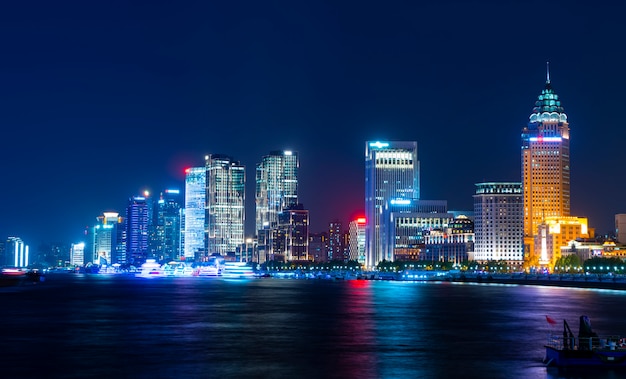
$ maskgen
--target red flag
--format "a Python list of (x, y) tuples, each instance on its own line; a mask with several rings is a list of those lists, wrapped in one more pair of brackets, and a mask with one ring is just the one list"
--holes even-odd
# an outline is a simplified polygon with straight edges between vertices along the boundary
[(551, 325), (556, 325), (557, 323), (557, 321), (550, 317), (546, 315), (546, 321)]

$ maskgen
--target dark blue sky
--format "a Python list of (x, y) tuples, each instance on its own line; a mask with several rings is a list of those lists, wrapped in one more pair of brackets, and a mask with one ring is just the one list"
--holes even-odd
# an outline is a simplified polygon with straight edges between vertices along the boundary
[(571, 132), (572, 215), (588, 217), (591, 225), (603, 233), (613, 228), (614, 214), (626, 212), (626, 159), (621, 150), (626, 138), (621, 112), (625, 103), (624, 2), (518, 1), (493, 1), (383, 2), (355, 1), (221, 1), (139, 1), (13, 2), (0, 6), (0, 118), (3, 134), (0, 156), (3, 174), (0, 236), (19, 235), (33, 247), (42, 242), (79, 242), (83, 228), (106, 210), (123, 211), (128, 198), (146, 188), (156, 192), (168, 187), (183, 187), (183, 168), (202, 164), (206, 153), (221, 153), (233, 156), (247, 166), (248, 227), (254, 224), (254, 165), (271, 150), (291, 149), (301, 153), (300, 199), (310, 211), (312, 232), (320, 232), (335, 217), (345, 222), (364, 208), (364, 141), (378, 139), (418, 141), (422, 198), (448, 200), (450, 210), (471, 210), (475, 183), (483, 181), (520, 181), (520, 133), (545, 82), (545, 61), (550, 61), (552, 83), (569, 117)]

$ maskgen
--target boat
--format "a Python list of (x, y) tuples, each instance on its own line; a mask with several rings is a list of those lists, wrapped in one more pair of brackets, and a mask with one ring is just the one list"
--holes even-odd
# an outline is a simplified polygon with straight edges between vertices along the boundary
[[(583, 315), (580, 318), (579, 332), (578, 337), (574, 336), (566, 320), (563, 320), (563, 333), (559, 334), (551, 332), (548, 337), (548, 340), (545, 346), (546, 354), (543, 362), (546, 366), (562, 368), (574, 367), (578, 368), (583, 367), (589, 367), (626, 368), (626, 338), (622, 338), (617, 335), (612, 335), (600, 336), (592, 330), (590, 321), (587, 316)], [(546, 316), (549, 323), (556, 324), (555, 321)]]
[(146, 262), (141, 265), (141, 271), (134, 276), (148, 278), (160, 277), (164, 276), (163, 270), (160, 264), (154, 259), (147, 259)]

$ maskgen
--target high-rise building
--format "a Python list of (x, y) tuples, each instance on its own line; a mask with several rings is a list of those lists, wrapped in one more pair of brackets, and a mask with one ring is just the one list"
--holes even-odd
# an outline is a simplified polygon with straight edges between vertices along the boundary
[(260, 230), (274, 228), (278, 222), (278, 216), (285, 208), (298, 204), (298, 178), (299, 162), (297, 152), (287, 151), (273, 151), (268, 155), (263, 157), (261, 162), (256, 165), (256, 189), (255, 193), (256, 213), (256, 234)]
[(527, 125), (523, 128), (521, 136), (521, 152), (524, 216), (524, 247), (526, 259), (531, 259), (534, 249), (533, 245), (538, 226), (547, 217), (570, 216), (570, 145), (568, 120), (558, 96), (552, 87), (548, 69), (545, 87), (538, 97)]
[(618, 242), (622, 244), (626, 244), (626, 214), (616, 214), (615, 217), (615, 234), (617, 241)]
[(155, 258), (160, 261), (167, 260), (177, 260), (181, 258), (181, 245), (180, 241), (181, 231), (181, 192), (177, 189), (167, 189), (160, 194), (159, 199), (156, 204), (154, 218)]
[(183, 222), (184, 226), (183, 228), (184, 232), (181, 237), (185, 260), (193, 262), (197, 258), (205, 253), (205, 228), (206, 194), (206, 167), (194, 167), (185, 169), (185, 202)]
[(91, 247), (92, 245), (91, 257), (85, 259), (87, 264), (89, 261), (97, 265), (108, 265), (114, 263), (126, 264), (131, 263), (127, 254), (125, 239), (126, 231), (122, 227), (124, 220), (117, 212), (102, 212), (104, 213), (96, 218), (97, 222), (93, 229), (92, 240)]
[(420, 195), (419, 188), (419, 162), (417, 158), (417, 142), (411, 141), (392, 141), (386, 142), (374, 141), (367, 141), (365, 148), (365, 215), (367, 220), (365, 245), (366, 255), (366, 267), (371, 269), (384, 259), (391, 258), (384, 256), (384, 240), (381, 235), (381, 215), (386, 203), (392, 200), (401, 199), (419, 199)]
[(474, 253), (473, 260), (483, 263), (491, 261), (505, 261), (513, 267), (521, 268), (524, 259), (523, 250), (523, 227), (524, 215), (523, 210), (522, 187), (521, 183), (502, 182), (476, 183), (476, 192), (474, 196)]
[(8, 237), (6, 244), (6, 249), (7, 261), (4, 263), (8, 266), (23, 268), (27, 267), (30, 263), (29, 250), (29, 246), (25, 244), (21, 238), (17, 237)]
[(344, 248), (343, 237), (342, 224), (339, 220), (335, 220), (329, 223), (328, 240), (328, 256), (329, 260), (343, 261), (348, 259), (344, 256)]
[(234, 254), (239, 247), (244, 244), (245, 204), (245, 167), (229, 156), (218, 154), (206, 156), (207, 187), (206, 206), (207, 241), (208, 254), (218, 253), (225, 256), (230, 253)]
[(322, 232), (320, 233), (309, 233), (309, 245), (308, 247), (309, 251), (309, 260), (316, 262), (328, 262), (328, 232)]
[(127, 257), (132, 265), (142, 263), (148, 258), (149, 245), (150, 211), (149, 201), (147, 196), (133, 196), (129, 199), (126, 211), (126, 216), (125, 220)]
[(308, 253), (309, 235), (309, 211), (305, 209), (302, 204), (299, 204), (288, 207), (279, 214), (279, 217), (274, 244), (274, 256), (283, 255), (285, 261), (298, 261), (311, 260)]
[(79, 243), (72, 243), (70, 250), (70, 265), (75, 266), (85, 266), (85, 242)]
[(361, 265), (365, 265), (365, 231), (366, 221), (364, 217), (360, 217), (349, 223), (349, 259), (356, 261)]

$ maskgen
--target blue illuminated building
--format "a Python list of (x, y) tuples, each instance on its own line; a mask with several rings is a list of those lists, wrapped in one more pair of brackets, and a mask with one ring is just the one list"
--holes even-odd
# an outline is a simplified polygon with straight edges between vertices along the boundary
[(388, 249), (383, 246), (384, 240), (381, 235), (381, 215), (386, 203), (393, 199), (415, 200), (420, 198), (419, 185), (419, 162), (417, 158), (417, 141), (367, 141), (365, 148), (365, 214), (366, 218), (365, 245), (366, 267), (371, 269), (384, 259), (389, 260), (394, 259)]
[(244, 244), (245, 204), (245, 167), (231, 157), (220, 154), (214, 154), (206, 156), (206, 216), (207, 238), (207, 251), (209, 255), (217, 253), (223, 256), (231, 254), (235, 255), (236, 251)]
[(129, 200), (126, 210), (126, 241), (127, 257), (131, 264), (143, 263), (147, 258), (149, 243), (149, 233), (150, 209), (146, 196), (132, 196)]

